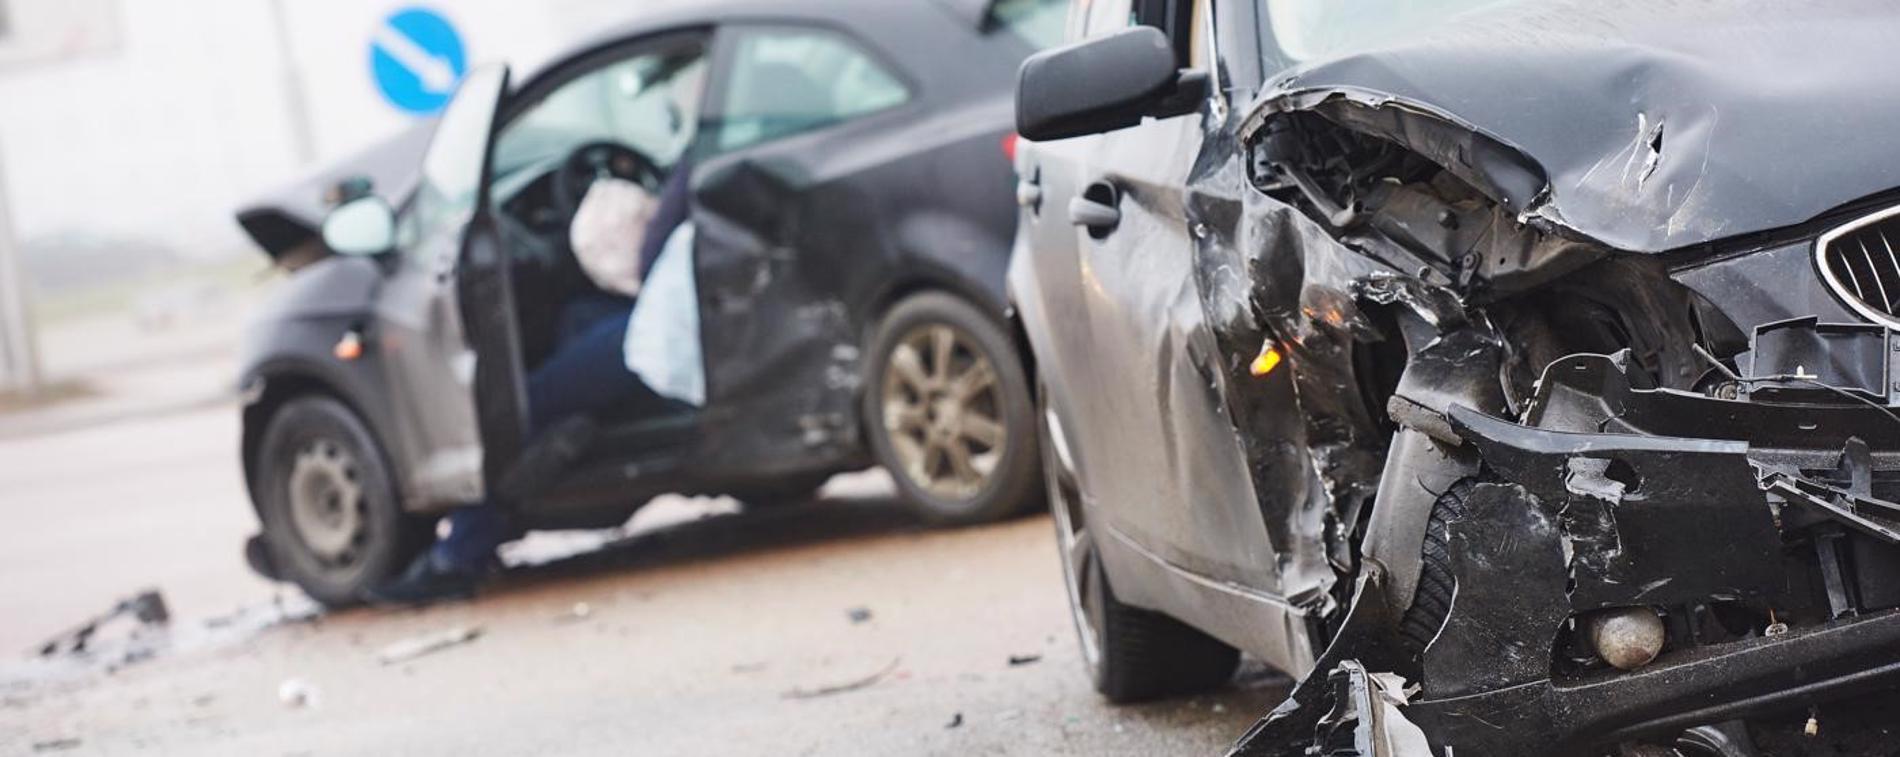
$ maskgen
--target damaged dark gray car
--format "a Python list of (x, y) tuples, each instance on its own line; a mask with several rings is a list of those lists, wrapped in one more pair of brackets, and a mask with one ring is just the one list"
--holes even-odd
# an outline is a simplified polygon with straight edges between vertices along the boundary
[[(659, 493), (726, 494), (756, 505), (804, 501), (835, 473), (880, 465), (893, 472), (901, 497), (927, 520), (958, 525), (1003, 517), (1038, 502), (1031, 390), (1003, 315), (1003, 280), (1014, 220), (1010, 188), (1010, 82), (1017, 63), (1043, 45), (1059, 0), (948, 0), (911, 6), (868, 0), (786, 3), (725, 0), (642, 14), (564, 52), (516, 83), (505, 66), (476, 68), (439, 120), (243, 209), (238, 221), (291, 276), (253, 327), (243, 359), (243, 467), (263, 532), (245, 550), (260, 572), (295, 582), (325, 604), (348, 604), (412, 560), (445, 511), (487, 498), (509, 507), (520, 528), (613, 527)], [(605, 289), (582, 268), (573, 231), (584, 200), (598, 183), (615, 181), (657, 198), (674, 179), (692, 227), (678, 276), (641, 288), (638, 299), (678, 302), (673, 317), (627, 331), (643, 343), (620, 354), (667, 354), (684, 393), (621, 400), (594, 415), (596, 434), (530, 433), (530, 375), (563, 354), (575, 305), (607, 304), (595, 322), (628, 323), (635, 296)], [(372, 178), (379, 196), (358, 196), (323, 217), (327, 190), (369, 189), (344, 177)]]
[(1098, 689), (1115, 701), (1168, 695), (1224, 682), (1242, 649), (1300, 678), (1290, 697), (1235, 745), (1236, 755), (1464, 755), (1658, 753), (1745, 755), (1837, 735), (1829, 715), (1900, 680), (1900, 276), (1900, 144), (1891, 135), (1900, 102), (1891, 83), (1900, 17), (1884, 5), (1841, 3), (1796, 9), (1764, 3), (1097, 0), (1072, 12), (1072, 45), (1027, 60), (1018, 89), (1022, 223), (1009, 279), (1012, 304), (1039, 373), (1045, 469), (1078, 628)]

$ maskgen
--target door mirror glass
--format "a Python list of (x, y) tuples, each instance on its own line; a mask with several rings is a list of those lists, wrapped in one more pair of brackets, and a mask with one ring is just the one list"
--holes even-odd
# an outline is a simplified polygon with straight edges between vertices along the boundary
[(366, 196), (345, 203), (332, 210), (325, 218), (322, 229), (322, 237), (326, 245), (334, 252), (347, 255), (374, 255), (391, 251), (395, 241), (395, 218), (392, 210), (386, 201), (377, 196)]
[(1141, 26), (1035, 54), (1026, 60), (1020, 69), (1017, 94), (1017, 129), (1021, 136), (1038, 142), (1107, 132), (1139, 124), (1143, 117), (1167, 118), (1193, 112), (1207, 95), (1207, 79), (1202, 72), (1178, 70), (1174, 51), (1165, 33), (1152, 27)]

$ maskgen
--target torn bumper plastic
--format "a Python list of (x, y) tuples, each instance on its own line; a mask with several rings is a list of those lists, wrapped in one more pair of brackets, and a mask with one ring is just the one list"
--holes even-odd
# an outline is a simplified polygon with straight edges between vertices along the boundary
[[(1762, 379), (1745, 379), (1737, 399), (1640, 386), (1624, 357), (1580, 354), (1551, 363), (1521, 424), (1454, 405), (1445, 415), (1451, 432), (1482, 459), (1484, 475), (1449, 528), (1456, 599), (1438, 634), (1415, 660), (1393, 653), (1391, 627), (1403, 608), (1384, 607), (1376, 569), (1364, 577), (1354, 607), (1316, 668), (1288, 700), (1236, 745), (1235, 755), (1301, 754), (1339, 729), (1342, 687), (1325, 682), (1351, 669), (1397, 672), (1424, 688), (1385, 722), (1413, 723), (1429, 737), (1433, 754), (1506, 754), (1574, 750), (1673, 734), (1689, 727), (1755, 715), (1900, 683), (1900, 468), (1900, 420), (1881, 401), (1835, 397), (1829, 403), (1787, 402)], [(1668, 620), (1668, 642), (1654, 661), (1629, 671), (1578, 662), (1579, 631), (1593, 612), (1652, 607)], [(1403, 750), (1326, 752), (1330, 754), (1413, 754)], [(1772, 620), (1740, 620), (1757, 610)]]

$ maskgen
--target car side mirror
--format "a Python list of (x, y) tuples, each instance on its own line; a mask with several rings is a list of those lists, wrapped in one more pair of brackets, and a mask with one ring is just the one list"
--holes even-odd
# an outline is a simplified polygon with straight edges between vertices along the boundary
[(1137, 125), (1145, 117), (1165, 118), (1193, 113), (1208, 94), (1208, 81), (1204, 72), (1176, 68), (1176, 55), (1165, 33), (1153, 27), (1141, 26), (1039, 53), (1028, 58), (1020, 67), (1017, 94), (1017, 132), (1036, 142), (1102, 133)]
[(322, 228), (323, 242), (334, 252), (347, 255), (378, 255), (393, 250), (395, 239), (395, 220), (393, 211), (386, 201), (377, 196), (371, 195), (353, 199), (334, 208), (325, 218)]

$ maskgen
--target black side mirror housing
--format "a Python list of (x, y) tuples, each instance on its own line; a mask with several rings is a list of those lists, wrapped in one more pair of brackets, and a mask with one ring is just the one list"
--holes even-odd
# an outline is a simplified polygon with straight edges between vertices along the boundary
[(1173, 47), (1162, 30), (1141, 26), (1038, 53), (1025, 60), (1020, 69), (1017, 91), (1017, 132), (1031, 141), (1045, 141), (1108, 132), (1135, 125), (1145, 117), (1165, 118), (1193, 113), (1208, 94), (1208, 80), (1204, 72), (1178, 69)]

